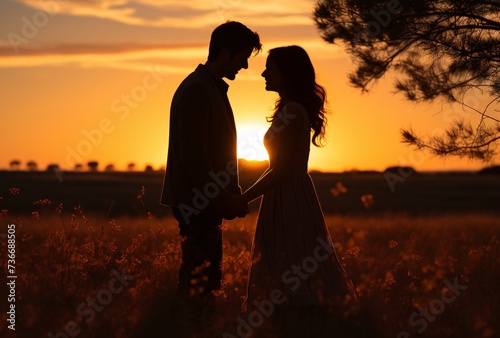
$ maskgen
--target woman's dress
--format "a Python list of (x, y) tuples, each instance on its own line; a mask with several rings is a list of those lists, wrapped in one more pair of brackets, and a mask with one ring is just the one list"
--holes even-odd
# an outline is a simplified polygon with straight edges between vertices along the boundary
[(268, 300), (278, 303), (302, 306), (329, 306), (339, 299), (344, 299), (346, 295), (354, 295), (352, 285), (339, 261), (334, 249), (311, 177), (308, 173), (308, 162), (310, 146), (310, 128), (309, 119), (304, 107), (297, 103), (288, 103), (297, 105), (301, 114), (303, 125), (299, 130), (292, 144), (282, 142), (280, 131), (287, 121), (277, 115), (264, 137), (264, 144), (270, 157), (270, 165), (262, 177), (273, 168), (275, 157), (287, 147), (295, 147), (285, 175), (278, 180), (278, 184), (264, 194), (261, 203), (252, 250), (252, 265), (250, 270), (247, 297), (244, 308), (254, 307), (256, 303)]

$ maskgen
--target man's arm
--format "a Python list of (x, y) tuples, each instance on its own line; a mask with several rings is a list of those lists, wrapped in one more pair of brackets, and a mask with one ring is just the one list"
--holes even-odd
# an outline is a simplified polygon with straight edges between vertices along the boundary
[[(207, 184), (214, 181), (210, 174), (215, 175), (214, 170), (208, 152), (207, 146), (209, 142), (209, 123), (212, 103), (209, 94), (204, 86), (200, 84), (194, 84), (186, 88), (180, 100), (179, 105), (178, 129), (180, 140), (180, 152), (181, 160), (189, 175), (198, 189), (203, 192)], [(242, 212), (238, 212), (240, 208), (231, 197), (232, 196), (224, 187), (219, 187), (219, 193), (210, 200), (213, 206), (223, 214), (232, 214), (227, 217), (236, 216)]]

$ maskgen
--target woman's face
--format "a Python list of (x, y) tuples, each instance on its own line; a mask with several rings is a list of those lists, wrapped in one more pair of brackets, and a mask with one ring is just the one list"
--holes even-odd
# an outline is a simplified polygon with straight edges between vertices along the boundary
[(266, 68), (261, 75), (264, 77), (266, 86), (265, 89), (268, 91), (274, 91), (282, 94), (283, 90), (283, 81), (277, 67), (271, 58), (268, 56), (266, 63)]

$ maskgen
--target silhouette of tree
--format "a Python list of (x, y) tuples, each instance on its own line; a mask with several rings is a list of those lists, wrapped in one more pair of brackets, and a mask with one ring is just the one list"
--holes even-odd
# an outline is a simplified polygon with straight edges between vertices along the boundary
[(78, 172), (82, 171), (83, 169), (83, 165), (80, 163), (76, 163), (74, 167), (74, 170)]
[(60, 167), (59, 165), (55, 163), (52, 163), (48, 165), (46, 169), (47, 172), (51, 171), (56, 172), (60, 171)]
[(154, 172), (154, 169), (152, 165), (147, 165), (145, 168), (145, 172)]
[(500, 175), (500, 167), (499, 165), (495, 165), (493, 166), (492, 166), (484, 168), (478, 172), (478, 174), (485, 175)]
[(128, 171), (135, 171), (136, 164), (134, 162), (130, 162), (127, 166)]
[(38, 166), (36, 162), (34, 161), (28, 161), (27, 164), (27, 169), (30, 171), (36, 171), (38, 170)]
[[(420, 149), (427, 148), (439, 156), (455, 155), (461, 157), (468, 156), (485, 161), (491, 160), (496, 153), (497, 142), (500, 138), (500, 109), (495, 109), (500, 103), (500, 2), (488, 0), (445, 0), (441, 1), (419, 0), (348, 0), (318, 0), (314, 12), (314, 20), (324, 40), (330, 43), (340, 43), (357, 66), (349, 76), (350, 84), (365, 91), (391, 70), (396, 74), (395, 88), (404, 94), (409, 101), (428, 102), (441, 99), (448, 103), (457, 103), (480, 115), (480, 121), (475, 129), (469, 123), (458, 120), (451, 125), (445, 136), (422, 139), (412, 129), (402, 130), (403, 141)], [(464, 96), (478, 92), (487, 95), (489, 103), (481, 108), (469, 106)]]
[(105, 171), (107, 172), (111, 172), (115, 171), (115, 167), (114, 164), (108, 164), (107, 166), (106, 164)]
[(15, 159), (10, 162), (10, 170), (20, 170), (21, 161), (16, 159)]
[(96, 161), (89, 161), (87, 164), (89, 168), (89, 171), (94, 172), (96, 172), (98, 168), (98, 162)]

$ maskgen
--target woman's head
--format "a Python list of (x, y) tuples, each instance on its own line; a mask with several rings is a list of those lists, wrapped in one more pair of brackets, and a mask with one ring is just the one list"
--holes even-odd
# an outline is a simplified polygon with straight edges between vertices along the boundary
[(279, 94), (288, 97), (296, 98), (301, 95), (304, 91), (314, 87), (315, 81), (315, 72), (309, 57), (305, 50), (298, 46), (286, 46), (269, 50), (268, 63), (276, 68), (280, 76), (283, 83), (283, 88), (284, 92)]
[(275, 91), (279, 93), (280, 97), (276, 103), (276, 107), (275, 113), (283, 108), (285, 104), (291, 101), (301, 103), (308, 111), (311, 128), (314, 132), (313, 139), (313, 144), (318, 146), (325, 137), (326, 118), (324, 105), (326, 100), (326, 92), (324, 88), (316, 83), (315, 71), (311, 61), (306, 51), (302, 48), (298, 46), (287, 46), (275, 48), (270, 50), (266, 64), (266, 70), (261, 74), (266, 80), (266, 90)]

